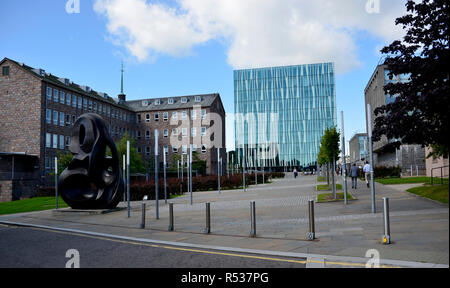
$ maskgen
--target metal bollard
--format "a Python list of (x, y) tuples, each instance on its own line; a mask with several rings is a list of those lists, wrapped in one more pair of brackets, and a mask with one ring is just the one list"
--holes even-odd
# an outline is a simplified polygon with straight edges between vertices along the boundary
[(145, 227), (145, 220), (146, 208), (146, 204), (144, 203), (142, 203), (142, 217), (141, 226), (140, 224), (141, 229), (144, 229)]
[(309, 208), (309, 231), (307, 234), (308, 241), (309, 240), (314, 240), (315, 238), (315, 229), (314, 210), (314, 200), (309, 200), (308, 206)]
[(382, 238), (382, 244), (391, 244), (390, 233), (390, 228), (389, 209), (389, 198), (385, 197), (383, 197), (384, 210), (383, 213), (384, 233), (383, 237)]
[(169, 220), (170, 222), (168, 227), (168, 231), (174, 231), (174, 222), (173, 207), (173, 203), (169, 203)]
[(204, 233), (209, 234), (211, 232), (211, 228), (210, 213), (210, 203), (206, 203), (206, 228), (204, 229)]
[(251, 213), (251, 228), (250, 237), (256, 237), (256, 226), (255, 205), (255, 201), (251, 201), (250, 203)]

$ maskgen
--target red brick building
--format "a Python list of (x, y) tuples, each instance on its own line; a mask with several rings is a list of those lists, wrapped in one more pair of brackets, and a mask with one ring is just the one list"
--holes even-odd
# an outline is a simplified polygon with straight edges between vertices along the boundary
[[(154, 131), (159, 130), (160, 156), (165, 146), (168, 164), (172, 162), (173, 155), (187, 153), (191, 143), (198, 153), (200, 159), (207, 161), (207, 174), (217, 174), (217, 151), (215, 147), (225, 147), (225, 112), (219, 94), (197, 95), (130, 101), (126, 101), (124, 94), (119, 95), (119, 100), (113, 98), (104, 93), (97, 92), (89, 87), (76, 84), (68, 79), (55, 76), (42, 69), (34, 68), (4, 57), (0, 62), (0, 153), (17, 153), (39, 157), (39, 183), (44, 186), (49, 179), (49, 174), (54, 168), (54, 159), (59, 151), (66, 151), (70, 143), (71, 127), (77, 118), (84, 113), (90, 112), (96, 113), (104, 119), (114, 140), (118, 141), (126, 132), (136, 140), (136, 148), (142, 154), (144, 161), (154, 155)], [(222, 160), (226, 153), (222, 150)], [(164, 157), (159, 157), (161, 162)]]

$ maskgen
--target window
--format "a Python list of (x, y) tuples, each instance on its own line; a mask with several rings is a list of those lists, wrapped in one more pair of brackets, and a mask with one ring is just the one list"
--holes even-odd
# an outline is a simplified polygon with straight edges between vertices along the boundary
[(164, 145), (163, 150), (165, 154), (168, 154), (169, 150), (169, 147), (166, 145)]
[(72, 95), (72, 107), (75, 108), (77, 107), (77, 96), (76, 95)]
[(103, 114), (106, 114), (106, 104), (103, 104)]
[(187, 128), (182, 128), (182, 137), (187, 137)]
[(174, 99), (173, 98), (169, 98), (168, 100), (168, 104), (173, 104), (174, 103)]
[(85, 109), (86, 111), (87, 107), (87, 103), (88, 103), (87, 99), (83, 98), (83, 109)]
[(146, 122), (150, 122), (150, 115), (148, 112), (145, 116), (146, 120)]
[(53, 93), (54, 92), (53, 96), (54, 102), (59, 102), (59, 94), (57, 89), (54, 89)]
[(195, 96), (195, 102), (201, 102), (202, 101), (201, 96)]
[(46, 148), (51, 148), (51, 137), (52, 137), (50, 133), (46, 133)]
[(70, 114), (66, 114), (66, 124), (65, 122), (66, 126), (70, 126), (71, 122), (71, 118)]
[(164, 129), (163, 132), (163, 137), (166, 138), (169, 136), (169, 132), (168, 129)]
[(64, 126), (65, 125), (64, 121), (65, 119), (64, 112), (60, 112), (59, 117), (59, 124), (60, 126)]
[(60, 102), (61, 104), (65, 104), (65, 92), (61, 91), (60, 92)]
[(45, 169), (50, 169), (50, 158), (49, 157), (45, 157)]
[(93, 104), (92, 100), (89, 100), (88, 104), (89, 106), (88, 107), (89, 111), (92, 111), (93, 105)]
[(168, 121), (168, 112), (164, 112), (163, 115), (163, 120), (164, 122)]
[(154, 115), (154, 119), (155, 121), (159, 121), (159, 113), (155, 113)]
[(182, 154), (186, 155), (187, 153), (187, 145), (182, 145)]
[(150, 130), (146, 130), (145, 134), (145, 138), (148, 139), (150, 139)]
[(187, 103), (187, 99), (188, 100), (186, 97), (182, 97), (181, 99), (181, 103)]
[(57, 134), (53, 134), (53, 139), (52, 148), (55, 148), (56, 149), (58, 145), (57, 146), (58, 142), (57, 144), (58, 140), (58, 136)]
[(54, 125), (58, 125), (58, 111), (53, 111), (53, 123)]
[(71, 104), (71, 94), (67, 93), (66, 96), (66, 105), (70, 106)]
[(137, 123), (141, 123), (141, 116), (139, 113), (137, 116)]
[(196, 127), (192, 127), (191, 130), (191, 135), (192, 137), (196, 137)]
[(154, 105), (160, 105), (161, 104), (161, 100), (160, 99), (156, 99), (158, 100), (155, 100)]
[(150, 147), (148, 146), (145, 147), (145, 152), (148, 157), (150, 154)]
[(109, 118), (110, 116), (110, 108), (109, 104), (106, 108), (107, 110), (106, 109), (106, 114)]
[(178, 148), (175, 148), (173, 145), (172, 148), (172, 152), (174, 153), (178, 153)]
[(182, 117), (183, 121), (185, 119), (187, 119), (187, 111), (182, 111)]
[(206, 127), (201, 127), (201, 136), (206, 136)]
[(94, 102), (93, 105), (93, 111), (96, 112), (97, 112), (97, 102)]
[(98, 112), (99, 114), (102, 113), (102, 105), (100, 102), (98, 105)]
[(197, 145), (196, 144), (192, 144), (192, 151), (195, 152), (196, 152), (197, 148)]
[(140, 153), (142, 153), (142, 149), (139, 145), (137, 148), (137, 152)]
[(191, 118), (192, 120), (196, 120), (196, 111), (195, 110), (191, 110)]
[(51, 87), (47, 87), (47, 91), (46, 96), (47, 96), (47, 100), (51, 100), (52, 98), (52, 92), (53, 92)]
[(72, 124), (75, 124), (76, 120), (76, 116), (74, 115), (72, 115)]
[(9, 72), (10, 68), (9, 66), (3, 66), (2, 69), (2, 76), (9, 76)]
[(115, 110), (113, 109), (111, 109), (111, 118), (114, 118), (115, 116)]
[(172, 118), (173, 120), (177, 120), (178, 119), (178, 115), (176, 111), (174, 112), (172, 112)]
[(47, 124), (51, 124), (51, 114), (52, 114), (50, 109), (46, 109), (46, 122)]
[(202, 120), (206, 118), (206, 110), (204, 109), (202, 110), (201, 111), (201, 118)]
[(178, 136), (178, 128), (173, 128), (172, 131), (172, 136), (175, 136), (173, 137)]
[(59, 138), (59, 149), (64, 150), (65, 144), (65, 139), (64, 135), (60, 135)]
[(141, 139), (141, 132), (139, 129), (137, 132), (137, 139)]
[(70, 144), (70, 141), (71, 137), (70, 136), (66, 136), (65, 139), (65, 144), (66, 148), (69, 148)]
[(83, 100), (82, 97), (78, 96), (78, 109), (82, 109), (82, 104)]
[(202, 149), (201, 152), (202, 154), (206, 154), (207, 150), (205, 145), (202, 145)]

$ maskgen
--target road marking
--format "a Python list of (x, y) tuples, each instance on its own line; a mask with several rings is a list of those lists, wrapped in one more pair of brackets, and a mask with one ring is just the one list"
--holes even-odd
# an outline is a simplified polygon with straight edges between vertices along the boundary
[(31, 229), (62, 234), (71, 235), (82, 237), (90, 238), (100, 240), (115, 242), (124, 244), (128, 244), (140, 246), (144, 246), (157, 248), (161, 248), (165, 249), (199, 253), (218, 255), (227, 256), (247, 258), (262, 260), (265, 260), (281, 262), (287, 262), (301, 264), (306, 264), (307, 260), (296, 260), (277, 258), (248, 255), (232, 253), (220, 252), (211, 251), (170, 246), (162, 245), (151, 244), (140, 242), (126, 240), (114, 239), (106, 237), (89, 235), (81, 234), (72, 232), (49, 230), (50, 229), (30, 227), (28, 228)]

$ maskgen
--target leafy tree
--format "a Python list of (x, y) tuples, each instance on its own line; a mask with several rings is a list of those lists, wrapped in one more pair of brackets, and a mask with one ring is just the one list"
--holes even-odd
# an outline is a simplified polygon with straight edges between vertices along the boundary
[(57, 159), (58, 157), (58, 175), (60, 175), (63, 171), (63, 170), (67, 168), (73, 157), (72, 153), (68, 152), (66, 152), (58, 151), (57, 154), (58, 154)]
[[(335, 127), (331, 127), (326, 129), (323, 136), (322, 135), (321, 144), (318, 156), (318, 161), (319, 165), (327, 164), (327, 182), (329, 186), (329, 169), (330, 163), (335, 163), (335, 161), (339, 159), (339, 155), (340, 151), (339, 146), (340, 134)], [(332, 173), (333, 177), (333, 186), (334, 184), (334, 173)]]
[(385, 62), (390, 72), (389, 76), (405, 74), (410, 76), (410, 81), (403, 83), (389, 83), (383, 88), (387, 94), (396, 96), (394, 102), (382, 106), (375, 109), (376, 120), (372, 139), (377, 142), (384, 134), (389, 139), (397, 139), (391, 144), (392, 148), (398, 148), (401, 143), (419, 144), (433, 147), (433, 156), (448, 156), (449, 138), (449, 88), (449, 33), (448, 29), (449, 17), (449, 2), (445, 0), (423, 0), (420, 4), (410, 0), (406, 4), (408, 14), (396, 19), (396, 25), (402, 25), (406, 32), (403, 41), (397, 40), (382, 49), (382, 53), (387, 55)]
[[(120, 169), (124, 168), (123, 167), (123, 156), (121, 155), (126, 155), (127, 147), (127, 141), (130, 141), (130, 172), (133, 173), (145, 173), (146, 169), (145, 170), (145, 165), (140, 154), (138, 153), (136, 148), (135, 147), (135, 143), (134, 139), (130, 137), (128, 133), (124, 133), (124, 134), (120, 141), (116, 143), (116, 147), (118, 151), (118, 153), (120, 164)], [(108, 148), (108, 150), (107, 154), (111, 156), (111, 153)]]

